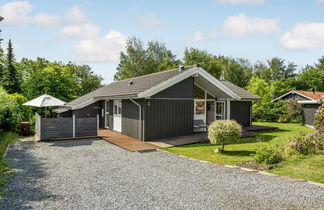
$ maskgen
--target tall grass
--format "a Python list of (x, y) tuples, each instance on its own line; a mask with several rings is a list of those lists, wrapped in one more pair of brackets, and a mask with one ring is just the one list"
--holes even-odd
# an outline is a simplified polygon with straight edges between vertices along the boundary
[(1, 189), (5, 185), (5, 181), (4, 177), (7, 172), (8, 172), (9, 168), (6, 160), (4, 156), (5, 153), (9, 144), (13, 143), (17, 138), (18, 136), (18, 134), (12, 132), (8, 132), (6, 133), (0, 134), (0, 198), (1, 198), (3, 193)]

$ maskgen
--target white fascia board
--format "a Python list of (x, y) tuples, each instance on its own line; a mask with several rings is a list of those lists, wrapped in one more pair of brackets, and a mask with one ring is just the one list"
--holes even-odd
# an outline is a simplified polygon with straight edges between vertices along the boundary
[(179, 82), (187, 78), (196, 74), (199, 74), (209, 81), (222, 90), (231, 97), (235, 99), (240, 100), (241, 98), (236, 94), (228, 88), (221, 83), (211, 75), (204, 70), (200, 68), (196, 67), (193, 67), (193, 68), (172, 78), (161, 83), (139, 94), (138, 93), (138, 98), (143, 98), (150, 97), (155, 94), (174, 85)]
[(208, 80), (223, 91), (228, 95), (234, 99), (239, 100), (241, 100), (241, 97), (240, 97), (234, 92), (230, 89), (224, 85), (218, 80), (206, 71), (202, 69), (198, 72), (201, 76), (202, 76)]
[(83, 108), (97, 101), (98, 100), (95, 100), (92, 98), (88, 100), (76, 105), (72, 106), (71, 105), (71, 110), (74, 110)]
[(320, 101), (314, 100), (310, 100), (312, 101), (297, 101), (297, 103), (302, 104), (320, 104)]

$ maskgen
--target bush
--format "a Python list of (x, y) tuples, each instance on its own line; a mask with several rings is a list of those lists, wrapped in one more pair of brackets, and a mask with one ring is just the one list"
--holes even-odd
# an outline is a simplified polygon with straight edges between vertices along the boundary
[(23, 96), (19, 94), (15, 93), (16, 94), (7, 94), (1, 87), (0, 89), (0, 105), (1, 103), (0, 110), (0, 133), (6, 131), (13, 131), (17, 130), (19, 122), (23, 121), (27, 121), (32, 114), (31, 108), (26, 106), (22, 106), (23, 103), (27, 101), (27, 99)]
[(237, 142), (242, 135), (242, 128), (236, 121), (232, 120), (217, 120), (210, 125), (208, 129), (208, 137), (212, 145), (213, 144), (222, 144), (222, 150), (220, 151), (224, 151), (224, 148), (225, 144), (232, 142)]
[(279, 149), (279, 146), (261, 146), (256, 150), (256, 154), (253, 157), (253, 158), (258, 164), (267, 165), (271, 165), (276, 164), (282, 161), (283, 159), (282, 151), (283, 150)]
[(297, 136), (289, 143), (290, 147), (291, 148), (301, 154), (305, 155), (312, 154), (316, 153), (316, 151), (321, 150), (323, 150), (324, 144), (323, 139), (323, 135), (317, 132), (313, 132), (315, 133), (309, 133), (305, 136), (303, 135), (299, 135)]
[(315, 114), (314, 125), (315, 128), (319, 133), (324, 135), (324, 104), (322, 104), (317, 110)]

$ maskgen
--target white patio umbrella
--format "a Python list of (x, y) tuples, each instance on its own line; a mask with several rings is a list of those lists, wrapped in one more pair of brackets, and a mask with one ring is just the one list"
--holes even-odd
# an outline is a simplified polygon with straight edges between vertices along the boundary
[(57, 106), (62, 106), (67, 102), (65, 102), (50, 95), (46, 94), (44, 94), (23, 104), (23, 105), (27, 106), (40, 107), (45, 107), (45, 118), (46, 116), (46, 107)]

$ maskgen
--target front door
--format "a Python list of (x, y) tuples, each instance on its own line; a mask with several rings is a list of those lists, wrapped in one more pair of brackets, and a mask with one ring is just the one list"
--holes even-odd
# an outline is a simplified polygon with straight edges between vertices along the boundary
[(206, 123), (208, 127), (215, 119), (215, 102), (213, 101), (207, 101), (207, 105), (206, 110), (207, 110), (206, 115)]
[(114, 106), (113, 110), (114, 112), (113, 119), (113, 130), (120, 132), (122, 132), (122, 100), (114, 100)]
[(216, 120), (224, 120), (225, 118), (225, 101), (216, 101)]

